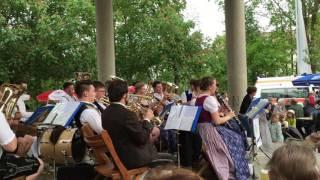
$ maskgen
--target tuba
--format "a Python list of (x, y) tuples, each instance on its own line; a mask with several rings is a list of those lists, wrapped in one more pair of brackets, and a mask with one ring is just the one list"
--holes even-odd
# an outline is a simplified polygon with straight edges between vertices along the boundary
[(14, 84), (3, 84), (0, 88), (1, 99), (0, 100), (0, 111), (4, 113), (4, 114), (7, 119), (11, 119), (13, 111), (20, 96), (23, 94), (24, 90), (22, 86)]
[(117, 80), (126, 81), (124, 79), (113, 75), (110, 76), (111, 80)]
[(74, 73), (75, 75), (75, 80), (77, 81), (86, 80), (90, 80), (91, 78), (91, 73), (87, 72), (76, 72)]

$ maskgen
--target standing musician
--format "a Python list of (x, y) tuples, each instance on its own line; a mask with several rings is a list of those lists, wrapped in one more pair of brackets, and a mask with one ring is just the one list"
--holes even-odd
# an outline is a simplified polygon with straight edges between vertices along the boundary
[[(196, 165), (199, 161), (202, 145), (202, 141), (198, 131), (193, 133), (194, 132), (181, 131), (179, 137), (179, 141), (181, 145), (181, 149), (180, 153), (181, 159), (181, 165), (185, 167), (191, 168)], [(200, 80), (190, 80), (190, 89), (182, 93), (181, 97), (183, 105), (184, 104), (191, 105), (195, 105), (195, 102), (198, 94), (199, 84)]]
[(0, 164), (0, 179), (10, 179), (22, 176), (27, 176), (26, 179), (29, 180), (37, 179), (43, 169), (43, 162), (39, 159), (32, 157), (22, 157), (21, 155), (25, 154), (31, 144), (25, 144), (29, 141), (27, 137), (23, 138), (17, 138), (11, 129), (3, 113), (0, 112), (0, 157), (1, 155)]
[(198, 97), (196, 101), (196, 105), (202, 107), (203, 109), (200, 115), (198, 125), (199, 133), (205, 146), (206, 154), (219, 179), (227, 180), (230, 179), (247, 180), (249, 176), (249, 169), (247, 160), (245, 158), (245, 148), (243, 138), (241, 135), (232, 130), (228, 129), (225, 125), (231, 119), (236, 115), (231, 111), (226, 113), (225, 116), (221, 117), (219, 111), (220, 105), (215, 96), (214, 97), (217, 87), (217, 83), (215, 79), (211, 77), (205, 77), (201, 79), (200, 88), (202, 92)]
[(96, 92), (92, 81), (88, 80), (77, 81), (75, 88), (75, 93), (77, 94), (79, 101), (85, 103), (84, 109), (80, 110), (78, 113), (79, 118), (75, 117), (78, 128), (80, 128), (81, 127), (83, 123), (88, 123), (91, 128), (98, 134), (100, 134), (103, 130), (101, 122), (101, 113), (93, 103), (94, 103), (96, 95)]
[(106, 89), (103, 83), (99, 81), (93, 81), (93, 85), (95, 89), (96, 94), (94, 103), (93, 104), (98, 108), (101, 113), (102, 113), (105, 108), (106, 110), (106, 106), (102, 103), (99, 100), (105, 97), (106, 95)]
[(150, 122), (154, 115), (151, 109), (147, 110), (142, 120), (139, 120), (137, 114), (131, 111), (126, 107), (128, 95), (128, 86), (125, 81), (116, 79), (111, 82), (108, 87), (108, 91), (109, 99), (111, 103), (102, 114), (102, 124), (103, 128), (107, 130), (110, 135), (116, 150), (121, 160), (128, 169), (136, 168), (152, 164), (159, 161), (155, 160), (159, 157), (154, 146), (150, 141), (150, 134), (152, 129), (154, 128)]
[(74, 95), (74, 83), (70, 82), (65, 82), (63, 85), (63, 90), (56, 90), (51, 93), (48, 97), (49, 101), (53, 101), (57, 103), (69, 102), (73, 102), (77, 100), (76, 99), (73, 95)]

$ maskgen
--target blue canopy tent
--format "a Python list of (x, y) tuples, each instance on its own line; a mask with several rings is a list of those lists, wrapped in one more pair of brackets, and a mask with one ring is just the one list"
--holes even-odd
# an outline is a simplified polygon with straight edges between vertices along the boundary
[(308, 74), (304, 75), (301, 75), (303, 76), (292, 81), (293, 85), (296, 86), (307, 86), (311, 85), (320, 86), (320, 74)]

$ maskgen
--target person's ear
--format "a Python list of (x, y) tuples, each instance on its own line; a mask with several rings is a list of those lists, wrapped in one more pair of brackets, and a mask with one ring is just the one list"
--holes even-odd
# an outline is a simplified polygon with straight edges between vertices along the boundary
[(88, 91), (84, 91), (84, 97), (88, 97)]
[(125, 93), (122, 97), (122, 98), (127, 99), (128, 97), (128, 93)]

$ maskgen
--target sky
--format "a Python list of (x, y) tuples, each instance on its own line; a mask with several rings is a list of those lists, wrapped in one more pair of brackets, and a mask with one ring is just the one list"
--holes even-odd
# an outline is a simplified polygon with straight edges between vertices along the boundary
[[(204, 35), (212, 40), (214, 40), (217, 35), (221, 35), (225, 33), (225, 21), (224, 10), (213, 0), (186, 0), (187, 6), (183, 13), (185, 20), (193, 20), (195, 23), (195, 30), (201, 31)], [(269, 20), (268, 15), (264, 13), (266, 11), (262, 7), (258, 8), (259, 14), (256, 14), (255, 17), (259, 21), (259, 25), (263, 31), (270, 31), (272, 28), (268, 26)], [(250, 1), (249, 0), (244, 1)]]
[(195, 30), (199, 30), (207, 37), (208, 37), (213, 40), (217, 35), (221, 35), (225, 33), (224, 13), (223, 11), (214, 0), (185, 0), (187, 1), (187, 5), (186, 9), (183, 13), (184, 16), (186, 20), (193, 20), (195, 23)]

